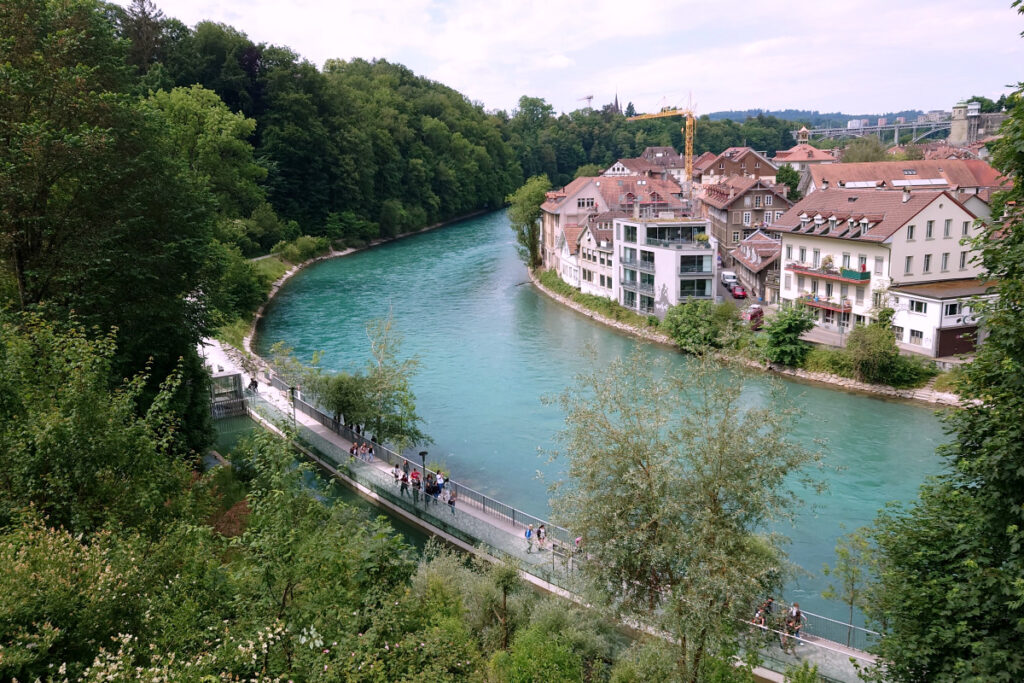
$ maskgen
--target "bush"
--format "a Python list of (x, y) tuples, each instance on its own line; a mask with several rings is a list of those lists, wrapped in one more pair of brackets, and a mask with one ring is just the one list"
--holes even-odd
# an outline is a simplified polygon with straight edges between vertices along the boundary
[(828, 373), (850, 378), (855, 376), (853, 365), (849, 356), (843, 349), (824, 347), (814, 347), (809, 350), (806, 356), (802, 368), (808, 371)]
[(731, 333), (738, 331), (739, 327), (736, 308), (730, 303), (716, 304), (706, 300), (696, 300), (679, 304), (670, 308), (661, 327), (684, 351), (696, 354), (711, 349), (723, 348), (727, 340), (732, 341), (736, 335)]
[(760, 339), (763, 356), (770, 362), (779, 363), (792, 367), (801, 367), (810, 347), (807, 343), (801, 340), (801, 335), (814, 327), (814, 320), (804, 307), (798, 306), (782, 310), (764, 326), (765, 332)]
[(330, 249), (330, 240), (324, 237), (314, 237), (307, 235), (303, 235), (290, 242), (278, 242), (270, 252), (294, 264), (302, 263), (317, 256), (327, 253)]
[(554, 270), (541, 271), (537, 276), (539, 282), (548, 289), (603, 316), (641, 328), (646, 326), (657, 327), (657, 324), (651, 322), (651, 318), (657, 321), (656, 316), (643, 316), (613, 300), (600, 296), (583, 293), (562, 280)]

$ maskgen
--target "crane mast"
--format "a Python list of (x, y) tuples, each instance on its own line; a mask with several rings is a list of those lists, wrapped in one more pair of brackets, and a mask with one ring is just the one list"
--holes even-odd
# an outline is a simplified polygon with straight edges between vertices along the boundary
[(684, 135), (684, 161), (686, 178), (687, 182), (692, 181), (693, 163), (693, 142), (696, 119), (694, 111), (688, 108), (675, 108), (664, 110), (658, 113), (637, 115), (626, 119), (632, 121), (677, 116), (685, 116), (685, 124), (681, 131)]

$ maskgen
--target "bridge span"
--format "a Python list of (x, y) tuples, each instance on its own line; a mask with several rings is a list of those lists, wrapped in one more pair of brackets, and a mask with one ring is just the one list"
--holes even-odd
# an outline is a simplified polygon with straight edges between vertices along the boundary
[[(951, 120), (939, 121), (912, 122), (862, 126), (854, 128), (835, 126), (828, 126), (811, 129), (806, 131), (810, 139), (833, 139), (847, 137), (864, 137), (868, 135), (874, 135), (882, 139), (891, 138), (894, 144), (899, 144), (900, 134), (910, 131), (912, 137), (911, 142), (918, 142), (936, 133), (944, 131), (948, 134), (951, 128)], [(791, 130), (791, 135), (797, 140), (799, 130)]]

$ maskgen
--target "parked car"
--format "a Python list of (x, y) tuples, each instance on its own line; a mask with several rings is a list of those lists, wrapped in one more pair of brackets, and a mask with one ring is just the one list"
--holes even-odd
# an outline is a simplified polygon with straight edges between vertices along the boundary
[(757, 304), (753, 304), (741, 312), (741, 319), (748, 322), (750, 329), (754, 330), (758, 330), (762, 328), (764, 317), (764, 311), (761, 306)]
[(731, 291), (732, 295), (734, 299), (747, 299), (747, 291), (739, 284), (737, 283), (732, 286)]
[(735, 272), (730, 270), (725, 270), (721, 272), (721, 284), (727, 288), (731, 290), (732, 284), (738, 283), (738, 279)]

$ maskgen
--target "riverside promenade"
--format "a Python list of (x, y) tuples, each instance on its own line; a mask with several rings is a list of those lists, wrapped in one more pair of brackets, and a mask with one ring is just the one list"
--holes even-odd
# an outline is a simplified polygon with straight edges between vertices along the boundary
[[(448, 480), (445, 488), (456, 491), (457, 501), (454, 511), (442, 500), (436, 501), (421, 491), (415, 497), (411, 488), (404, 496), (392, 473), (393, 466), (408, 463), (409, 468), (428, 474), (432, 470), (375, 443), (375, 457), (367, 461), (348, 454), (353, 441), (365, 442), (299, 396), (293, 401), (288, 386), (272, 375), (268, 368), (256, 369), (235, 350), (211, 339), (205, 340), (203, 351), (207, 366), (215, 373), (236, 371), (243, 376), (243, 387), (255, 376), (260, 390), (245, 392), (249, 415), (267, 429), (292, 439), (298, 449), (320, 468), (388, 512), (461, 549), (488, 560), (509, 562), (518, 568), (523, 579), (539, 588), (578, 602), (581, 587), (578, 571), (586, 553), (577, 551), (572, 533), (473, 490), (450, 478), (451, 472), (443, 472)], [(824, 681), (860, 681), (856, 668), (872, 666), (876, 658), (859, 648), (842, 645), (843, 641), (866, 648), (872, 637), (872, 632), (806, 612), (808, 619), (803, 636), (789, 654), (779, 647), (780, 632), (752, 627), (749, 643), (760, 650), (765, 664), (755, 672), (761, 680), (783, 681), (782, 671), (807, 660), (817, 666)], [(536, 528), (543, 522), (549, 531), (547, 549), (529, 552), (523, 530), (531, 523)]]

